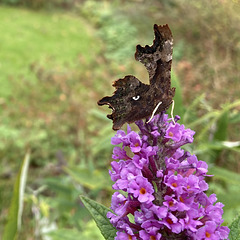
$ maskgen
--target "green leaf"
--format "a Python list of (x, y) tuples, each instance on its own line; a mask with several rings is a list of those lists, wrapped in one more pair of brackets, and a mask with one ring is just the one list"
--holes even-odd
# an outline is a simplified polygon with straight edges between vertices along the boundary
[(227, 130), (229, 121), (228, 114), (229, 116), (229, 111), (224, 111), (219, 118), (216, 124), (216, 130), (214, 134), (214, 140), (219, 141), (225, 141), (227, 138)]
[(107, 117), (106, 119), (106, 115), (105, 111), (101, 111), (95, 108), (93, 109), (91, 109), (89, 113), (95, 118), (96, 118), (103, 121), (107, 123), (109, 123), (109, 121)]
[(84, 230), (70, 229), (57, 229), (46, 234), (48, 236), (50, 236), (51, 240), (78, 240), (82, 239), (91, 240), (104, 240), (104, 238), (95, 223), (94, 220), (92, 220), (84, 223)]
[(185, 110), (183, 116), (182, 114), (182, 119), (185, 124), (187, 123), (190, 124), (190, 123), (195, 121), (197, 118), (196, 113), (197, 105), (198, 107), (203, 100), (204, 100), (205, 96), (205, 94), (203, 94), (194, 99), (193, 101)]
[(212, 142), (207, 142), (199, 144), (195, 150), (195, 154), (204, 153), (206, 153), (210, 151), (211, 150), (221, 150), (226, 149), (238, 152), (240, 152), (240, 141), (233, 141), (235, 142), (227, 141), (214, 141)]
[(213, 173), (214, 177), (225, 182), (229, 184), (233, 184), (239, 186), (240, 186), (240, 175), (231, 171), (228, 170), (220, 167), (214, 166), (214, 167), (209, 169), (208, 174), (212, 175)]
[(188, 125), (189, 128), (193, 128), (197, 126), (197, 125), (206, 124), (204, 123), (211, 121), (209, 120), (213, 118), (217, 118), (217, 117), (219, 113), (220, 112), (216, 110), (212, 110), (212, 111), (204, 115), (196, 120), (197, 121), (192, 122), (189, 124)]
[(14, 240), (16, 237), (17, 231), (20, 229), (21, 225), (21, 219), (23, 208), (23, 203), (24, 193), (26, 182), (29, 163), (30, 157), (30, 153), (28, 152), (25, 157), (22, 164), (16, 180), (14, 186), (13, 194), (9, 211), (9, 217), (6, 226), (5, 226), (2, 240)]
[(231, 124), (239, 123), (240, 121), (240, 112), (239, 111), (235, 111), (228, 117), (230, 118), (229, 121)]
[(175, 74), (172, 74), (172, 86), (176, 88), (174, 99), (175, 103), (174, 111), (174, 115), (184, 116), (183, 115), (184, 111), (184, 107), (182, 97), (182, 91), (179, 80)]
[(83, 203), (88, 210), (91, 214), (96, 223), (102, 234), (106, 240), (113, 240), (116, 235), (116, 230), (110, 222), (108, 218), (106, 216), (107, 212), (111, 211), (111, 210), (104, 206), (100, 204), (95, 201), (83, 196), (80, 196), (81, 199)]
[(240, 216), (238, 216), (231, 224), (229, 228), (230, 228), (229, 240), (239, 240), (240, 238)]
[(52, 239), (50, 240), (74, 240), (82, 238), (81, 234), (80, 232), (75, 230), (76, 229), (59, 229), (52, 231), (46, 234), (48, 236)]
[[(227, 189), (223, 189), (223, 188), (219, 183), (218, 185), (219, 189), (217, 193), (213, 187), (212, 189), (212, 183), (209, 188), (213, 190), (212, 192), (216, 193), (218, 201), (223, 203), (225, 205), (224, 208), (224, 213), (228, 212), (231, 210), (233, 210), (235, 214), (233, 215), (234, 217), (239, 210), (240, 213), (240, 197), (239, 190), (240, 192), (239, 184), (237, 187), (236, 185), (228, 186)], [(231, 219), (227, 221), (230, 222), (231, 222), (232, 218)], [(224, 220), (226, 220), (225, 218), (224, 216)]]
[(65, 168), (65, 171), (77, 182), (90, 189), (107, 189), (111, 191), (112, 190), (111, 186), (112, 182), (111, 183), (110, 178), (106, 178), (104, 174), (99, 170), (97, 170), (91, 171), (86, 168), (77, 168), (75, 169)]

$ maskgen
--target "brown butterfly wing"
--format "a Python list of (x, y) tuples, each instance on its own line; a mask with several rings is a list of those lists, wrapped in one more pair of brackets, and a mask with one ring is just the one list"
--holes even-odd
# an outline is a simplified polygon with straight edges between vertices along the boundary
[(149, 90), (150, 86), (143, 83), (133, 76), (126, 76), (125, 78), (115, 81), (113, 85), (116, 89), (113, 96), (109, 97), (105, 97), (101, 99), (98, 103), (100, 105), (108, 105), (113, 110), (111, 115), (106, 116), (113, 120), (113, 129), (118, 130), (126, 122), (130, 123), (143, 118), (150, 113), (147, 113), (150, 111), (147, 104), (150, 100), (148, 98), (148, 94), (146, 94)]
[(171, 73), (172, 51), (172, 47), (173, 41), (171, 32), (168, 25), (160, 26), (154, 25), (155, 38), (152, 45), (143, 47), (139, 45), (136, 48), (135, 59), (144, 64), (149, 74), (149, 79), (150, 85), (144, 84), (135, 77), (130, 75), (122, 79), (115, 81), (113, 85), (116, 89), (112, 97), (105, 97), (98, 101), (98, 105), (108, 105), (112, 110), (112, 114), (109, 114), (107, 117), (113, 120), (113, 129), (115, 130), (119, 129), (125, 122), (130, 123), (151, 116), (152, 112), (159, 102), (162, 102), (157, 111), (158, 112), (166, 110), (172, 102), (173, 96), (174, 98), (175, 88), (171, 88)]

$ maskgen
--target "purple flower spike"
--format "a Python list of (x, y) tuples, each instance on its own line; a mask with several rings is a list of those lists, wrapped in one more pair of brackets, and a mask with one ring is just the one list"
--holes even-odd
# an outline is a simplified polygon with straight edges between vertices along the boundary
[[(107, 216), (112, 224), (117, 230), (116, 240), (172, 240), (176, 239), (197, 240), (219, 240), (228, 239), (229, 228), (221, 225), (223, 222), (222, 216), (223, 212), (223, 204), (218, 202), (215, 194), (207, 196), (205, 192), (209, 188), (204, 178), (207, 176), (208, 166), (206, 162), (197, 160), (197, 157), (182, 149), (181, 146), (192, 142), (194, 133), (191, 129), (186, 129), (184, 125), (171, 122), (167, 114), (162, 113), (158, 115), (155, 115), (151, 122), (147, 123), (138, 120), (136, 123), (140, 130), (139, 134), (135, 132), (128, 126), (127, 133), (121, 130), (112, 138), (112, 144), (117, 145), (122, 144), (114, 148), (113, 153), (113, 159), (118, 160), (111, 163), (112, 169), (109, 173), (113, 182), (113, 189), (122, 191), (113, 193), (111, 208), (114, 213), (108, 212)], [(178, 121), (180, 117), (176, 116), (174, 121)]]

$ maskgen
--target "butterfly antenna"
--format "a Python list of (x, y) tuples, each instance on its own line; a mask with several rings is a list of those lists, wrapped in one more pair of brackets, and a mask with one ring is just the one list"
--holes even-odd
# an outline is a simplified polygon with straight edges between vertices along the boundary
[(160, 101), (155, 108), (152, 113), (151, 117), (150, 118), (146, 123), (148, 123), (153, 119), (154, 115), (159, 107), (162, 103), (161, 101)]
[(172, 105), (171, 112), (171, 117), (174, 124), (175, 126), (176, 123), (173, 116), (174, 107), (175, 103), (173, 99), (172, 101)]

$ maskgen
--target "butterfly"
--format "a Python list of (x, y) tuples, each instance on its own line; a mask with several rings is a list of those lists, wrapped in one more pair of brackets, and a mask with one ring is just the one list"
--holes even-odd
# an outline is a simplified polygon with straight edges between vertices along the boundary
[(159, 113), (166, 110), (172, 103), (175, 92), (175, 88), (171, 88), (171, 68), (172, 58), (173, 40), (171, 31), (167, 24), (162, 26), (156, 24), (153, 26), (155, 38), (151, 46), (147, 45), (143, 47), (137, 44), (136, 48), (135, 59), (143, 64), (147, 70), (149, 75), (149, 84), (145, 84), (143, 83), (133, 75), (128, 75), (121, 79), (116, 80), (113, 85), (116, 89), (112, 96), (107, 96), (98, 101), (98, 105), (107, 105), (112, 109), (112, 113), (106, 116), (113, 121), (113, 130), (119, 130), (124, 123), (131, 123), (141, 119), (150, 117), (154, 113)]

